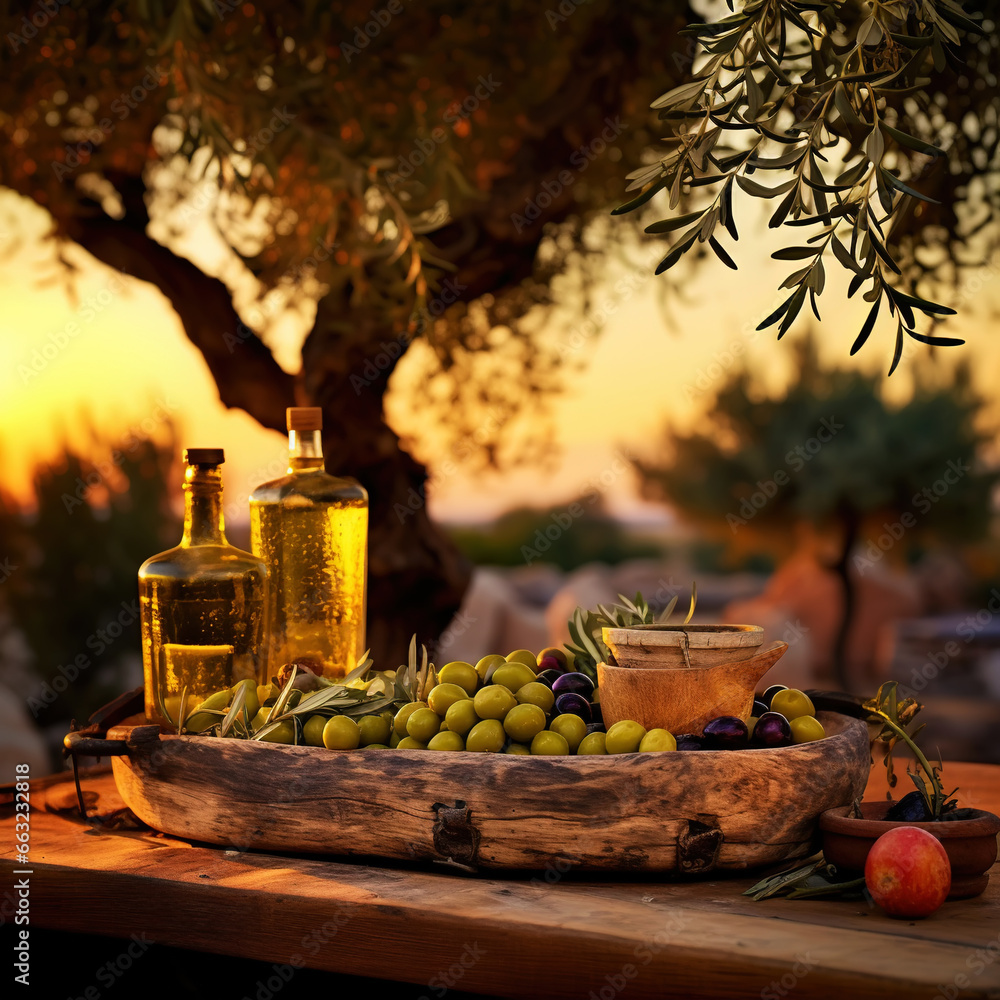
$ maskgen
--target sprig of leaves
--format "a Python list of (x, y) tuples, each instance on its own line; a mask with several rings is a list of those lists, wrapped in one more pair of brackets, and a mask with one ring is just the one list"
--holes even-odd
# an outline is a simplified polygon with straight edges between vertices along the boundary
[[(633, 601), (619, 593), (620, 604), (609, 606), (599, 605), (594, 612), (578, 606), (567, 625), (572, 642), (565, 645), (574, 654), (574, 668), (596, 680), (596, 666), (598, 662), (614, 663), (614, 656), (603, 641), (602, 632), (603, 627), (626, 628), (641, 624), (667, 623), (678, 602), (678, 595), (674, 596), (657, 617), (641, 593), (637, 592)], [(689, 610), (682, 624), (690, 622), (695, 610), (697, 598), (696, 584), (692, 583)]]
[[(868, 15), (851, 24), (849, 6), (812, 0), (747, 0), (738, 11), (729, 0), (730, 17), (685, 28), (705, 57), (695, 78), (663, 95), (652, 106), (668, 126), (668, 152), (657, 162), (628, 175), (639, 195), (613, 213), (634, 211), (663, 189), (673, 211), (698, 188), (710, 191), (703, 207), (651, 224), (645, 231), (652, 234), (679, 233), (655, 273), (671, 268), (698, 244), (706, 244), (730, 269), (737, 266), (720, 241), (720, 225), (735, 242), (738, 238), (732, 195), (737, 188), (758, 199), (778, 200), (768, 226), (821, 227), (800, 245), (783, 248), (772, 255), (798, 264), (781, 285), (790, 293), (757, 329), (778, 326), (778, 340), (789, 330), (806, 302), (819, 319), (818, 299), (826, 285), (826, 264), (831, 256), (852, 273), (849, 297), (860, 291), (872, 306), (850, 352), (857, 353), (872, 333), (883, 302), (896, 323), (896, 342), (889, 374), (899, 365), (905, 336), (935, 346), (956, 346), (964, 341), (916, 331), (917, 313), (935, 323), (955, 310), (894, 286), (901, 273), (891, 249), (894, 228), (915, 199), (931, 201), (913, 186), (929, 159), (946, 155), (935, 143), (897, 127), (908, 119), (906, 100), (925, 106), (929, 73), (956, 59), (964, 35), (982, 33), (956, 0), (893, 0), (872, 4)], [(779, 180), (774, 184), (761, 182), (770, 173)], [(834, 177), (833, 160), (843, 164)]]
[(865, 895), (865, 877), (844, 879), (836, 867), (821, 859), (763, 879), (742, 893), (756, 901), (782, 896), (792, 899), (816, 898), (859, 899)]
[(954, 808), (957, 804), (952, 797), (957, 789), (945, 794), (941, 778), (943, 763), (939, 760), (937, 765), (932, 765), (914, 741), (925, 726), (921, 725), (911, 732), (907, 730), (922, 707), (914, 698), (899, 699), (896, 680), (882, 684), (875, 697), (864, 702), (862, 708), (870, 714), (869, 721), (875, 723), (882, 722), (882, 728), (874, 742), (881, 745), (889, 788), (895, 788), (897, 779), (894, 771), (892, 753), (900, 739), (910, 749), (923, 773), (906, 770), (915, 786), (924, 799), (930, 814), (935, 819), (940, 819), (942, 813)]

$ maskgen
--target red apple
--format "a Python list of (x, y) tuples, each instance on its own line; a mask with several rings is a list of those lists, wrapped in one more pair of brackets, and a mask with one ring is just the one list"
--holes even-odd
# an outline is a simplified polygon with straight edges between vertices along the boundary
[(951, 868), (949, 859), (941, 842), (926, 830), (911, 826), (898, 826), (883, 834), (870, 849), (865, 866), (865, 883), (875, 902), (890, 915), (909, 918), (924, 917), (936, 911), (946, 899), (951, 887)]

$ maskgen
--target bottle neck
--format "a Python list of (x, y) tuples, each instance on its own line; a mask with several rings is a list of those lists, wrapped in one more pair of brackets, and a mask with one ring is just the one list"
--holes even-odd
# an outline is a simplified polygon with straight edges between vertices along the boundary
[(289, 461), (288, 472), (291, 473), (304, 470), (323, 469), (324, 465), (321, 430), (304, 431), (289, 430)]
[(218, 467), (188, 466), (185, 475), (184, 491), (185, 507), (184, 531), (181, 546), (216, 544), (220, 545), (228, 544), (225, 534), (222, 498), (222, 486), (221, 473)]

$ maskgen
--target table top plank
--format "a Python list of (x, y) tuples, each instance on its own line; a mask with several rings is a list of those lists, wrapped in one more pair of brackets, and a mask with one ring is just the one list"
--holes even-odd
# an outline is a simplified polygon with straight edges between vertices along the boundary
[[(594, 879), (555, 871), (490, 879), (415, 867), (388, 867), (273, 854), (229, 852), (145, 831), (104, 831), (90, 827), (64, 808), (71, 801), (66, 785), (39, 791), (32, 814), (32, 920), (40, 926), (126, 936), (141, 931), (153, 940), (194, 949), (425, 984), (432, 991), (451, 980), (459, 989), (511, 996), (598, 997), (627, 986), (627, 996), (782, 996), (792, 982), (797, 996), (826, 995), (842, 990), (858, 997), (932, 997), (964, 975), (963, 996), (1000, 995), (1000, 960), (977, 960), (975, 950), (1000, 946), (1000, 875), (995, 867), (991, 887), (978, 899), (950, 903), (924, 921), (895, 921), (862, 902), (774, 900), (756, 903), (741, 895), (753, 878), (726, 878), (694, 882)], [(6, 882), (13, 867), (13, 815), (6, 806), (0, 810), (0, 869)], [(117, 804), (112, 777), (106, 774), (85, 781), (103, 812)]]

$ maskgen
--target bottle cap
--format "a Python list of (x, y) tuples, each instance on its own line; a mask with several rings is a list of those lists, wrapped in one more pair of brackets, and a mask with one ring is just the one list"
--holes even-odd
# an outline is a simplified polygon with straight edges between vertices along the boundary
[(286, 411), (286, 417), (287, 429), (291, 431), (317, 431), (322, 429), (322, 409), (318, 407), (288, 407)]
[(224, 450), (220, 448), (189, 448), (184, 450), (184, 460), (187, 465), (198, 465), (217, 466), (224, 463)]

